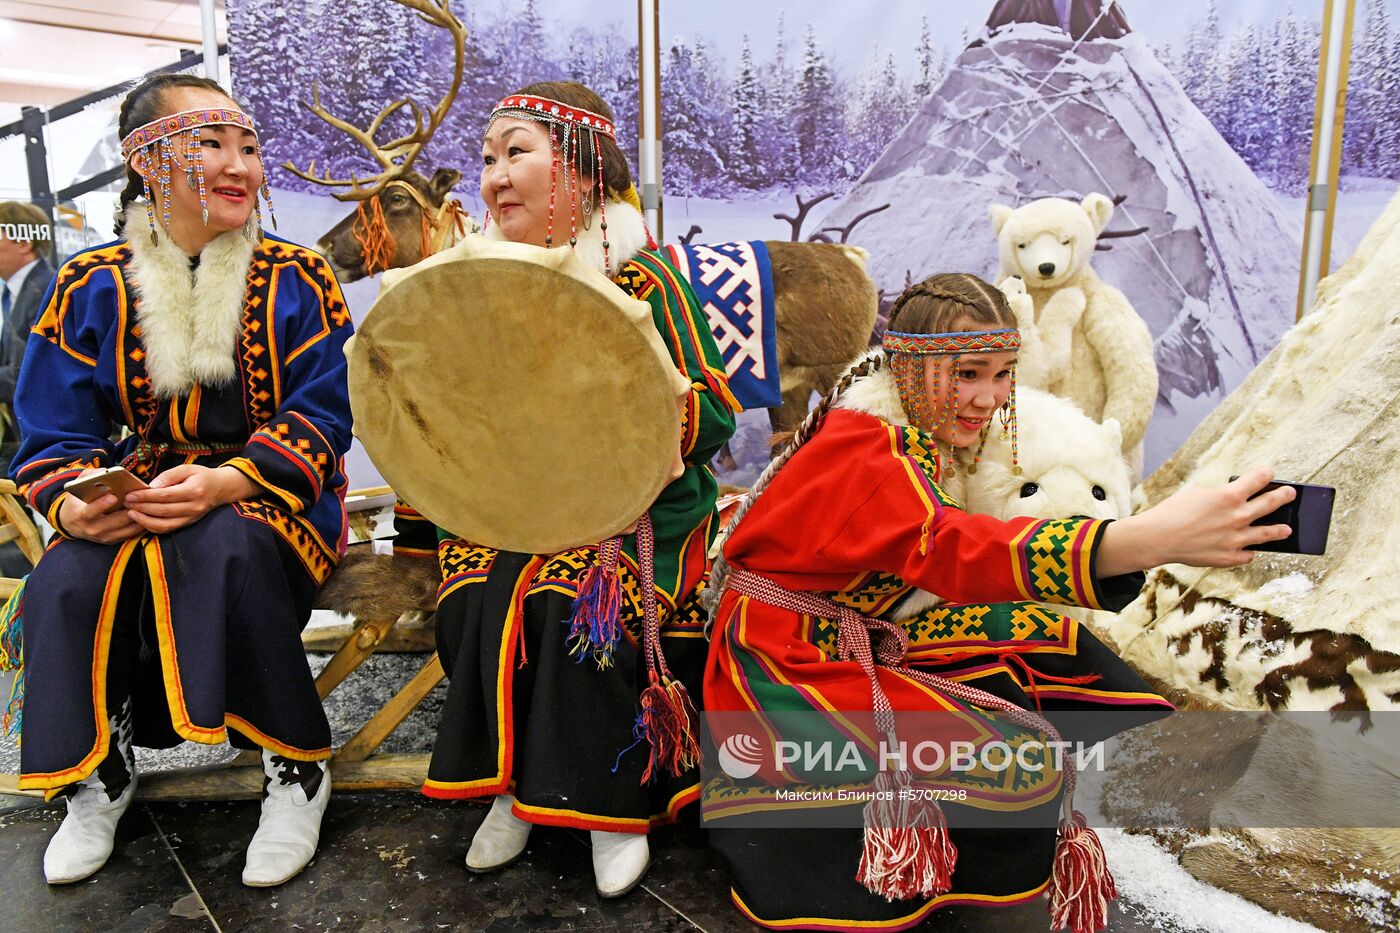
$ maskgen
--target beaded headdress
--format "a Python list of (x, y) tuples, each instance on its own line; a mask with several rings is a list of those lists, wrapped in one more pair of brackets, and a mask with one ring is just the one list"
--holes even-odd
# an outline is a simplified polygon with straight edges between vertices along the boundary
[[(607, 198), (603, 178), (603, 161), (600, 136), (616, 142), (616, 127), (612, 120), (599, 114), (552, 99), (526, 94), (518, 94), (504, 98), (492, 110), (487, 130), (500, 117), (537, 121), (546, 124), (549, 132), (552, 156), (552, 175), (545, 246), (554, 246), (554, 216), (560, 165), (573, 169), (562, 173), (564, 192), (569, 201), (570, 247), (577, 246), (577, 226), (580, 218), (585, 229), (591, 229), (595, 208), (599, 216), (605, 264), (610, 265), (605, 203)], [(581, 182), (590, 159), (594, 174), (592, 194), (584, 198)], [(623, 199), (640, 208), (634, 189), (629, 186), (629, 191), (619, 193)]]
[[(189, 185), (198, 191), (203, 222), (207, 226), (209, 218), (202, 155), (201, 136), (204, 127), (227, 125), (242, 128), (252, 133), (257, 157), (261, 163), (262, 155), (252, 117), (240, 110), (229, 108), (202, 108), (167, 115), (135, 129), (120, 142), (123, 161), (130, 163), (138, 154), (144, 157), (146, 171), (142, 173), (144, 193), (153, 243), (157, 237), (154, 200), (148, 177), (153, 170), (162, 190), (162, 218), (168, 229), (170, 213), (172, 172), (176, 164), (177, 153), (183, 152), (185, 164), (184, 169)], [(275, 227), (269, 184), (265, 172), (259, 195), (268, 204), (269, 214)], [(255, 209), (259, 229), (262, 224), (260, 203), (255, 199)]]
[[(926, 334), (888, 332), (884, 335), (882, 347), (890, 362), (903, 408), (915, 426), (930, 434), (956, 419), (959, 406), (957, 372), (961, 356), (968, 353), (1013, 352), (1021, 349), (1020, 333), (1015, 328), (985, 331)], [(929, 395), (938, 396), (940, 372), (935, 368), (933, 385), (925, 392), (923, 356), (946, 355), (952, 357), (950, 371), (951, 390), (939, 412), (930, 411)], [(1015, 367), (1011, 371), (1011, 393), (1001, 408), (1002, 437), (1011, 441), (1013, 475), (1021, 475), (1016, 434)], [(973, 462), (966, 468), (970, 474), (976, 473), (992, 424), (990, 420), (982, 427)], [(947, 474), (954, 472), (950, 464)]]

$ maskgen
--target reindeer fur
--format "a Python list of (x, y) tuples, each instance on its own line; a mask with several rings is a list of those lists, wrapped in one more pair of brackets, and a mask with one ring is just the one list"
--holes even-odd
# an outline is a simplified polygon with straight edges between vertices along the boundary
[[(1207, 570), (1172, 565), (1153, 572), (1140, 599), (1115, 619), (1110, 632), (1132, 665), (1208, 704), (1243, 710), (1393, 711), (1400, 707), (1400, 573), (1400, 515), (1394, 508), (1394, 465), (1400, 452), (1400, 315), (1393, 297), (1400, 274), (1400, 201), (1397, 196), (1343, 267), (1319, 284), (1316, 306), (1143, 486), (1152, 502), (1187, 484), (1216, 484), (1259, 463), (1270, 463), (1281, 478), (1333, 485), (1339, 490), (1325, 558), (1262, 554), (1244, 568)], [(1180, 860), (1193, 875), (1273, 910), (1333, 930), (1395, 929), (1400, 922), (1400, 829), (1219, 829), (1187, 842)], [(1210, 795), (1212, 826), (1239, 826), (1231, 816), (1253, 797), (1285, 792), (1310, 796), (1309, 787), (1348, 792), (1381, 805), (1400, 796), (1400, 761), (1371, 756), (1350, 758), (1330, 746), (1329, 735), (1313, 735), (1276, 721), (1259, 737), (1214, 737), (1220, 760), (1235, 761), (1231, 776), (1209, 775), (1225, 790)], [(1129, 762), (1114, 775), (1115, 783), (1152, 789), (1166, 803), (1200, 800), (1202, 775), (1157, 767), (1149, 762)]]
[(316, 608), (327, 609), (359, 619), (389, 622), (397, 620), (402, 613), (410, 610), (435, 611), (437, 590), (441, 580), (437, 559), (430, 557), (374, 553), (368, 544), (350, 546), (341, 561), (319, 593)]
[(868, 347), (878, 308), (878, 291), (866, 272), (868, 253), (857, 247), (837, 244), (767, 241), (774, 287), (778, 363), (781, 376), (782, 406), (769, 412), (774, 431), (793, 431), (805, 417), (813, 393), (823, 395), (833, 386), (852, 361)]

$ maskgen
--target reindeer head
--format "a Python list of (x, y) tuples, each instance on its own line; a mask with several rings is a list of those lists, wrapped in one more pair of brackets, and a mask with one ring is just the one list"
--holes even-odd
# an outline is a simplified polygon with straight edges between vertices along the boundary
[[(415, 102), (407, 98), (391, 102), (363, 129), (329, 113), (321, 104), (318, 85), (313, 85), (313, 103), (303, 105), (320, 119), (361, 143), (381, 167), (379, 173), (365, 180), (353, 174), (347, 179), (333, 179), (328, 169), (318, 177), (314, 160), (304, 172), (288, 161), (283, 166), (302, 179), (322, 186), (348, 189), (332, 194), (337, 200), (358, 202), (356, 211), (321, 237), (317, 245), (330, 259), (334, 268), (351, 281), (390, 268), (412, 265), (477, 228), (474, 221), (448, 193), (462, 176), (456, 169), (439, 169), (429, 179), (412, 170), (412, 164), (442, 123), (457, 95), (463, 76), (466, 29), (449, 8), (450, 0), (393, 0), (418, 12), (422, 19), (448, 31), (453, 40), (455, 63), (452, 83), (441, 101), (426, 114)], [(404, 109), (414, 119), (413, 131), (382, 144), (375, 138), (387, 120)]]
[(461, 236), (477, 230), (476, 223), (449, 194), (463, 175), (456, 169), (440, 168), (428, 179), (412, 169), (388, 184), (376, 195), (360, 202), (356, 210), (344, 218), (320, 238), (316, 247), (328, 260), (343, 282), (354, 281), (386, 269), (408, 267), (437, 252)]

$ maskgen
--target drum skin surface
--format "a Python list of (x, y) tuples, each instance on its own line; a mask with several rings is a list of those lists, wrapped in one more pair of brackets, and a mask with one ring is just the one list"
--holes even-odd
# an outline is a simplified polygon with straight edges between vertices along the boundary
[(347, 350), (354, 432), (385, 479), (402, 499), (436, 524), (469, 541), (500, 550), (544, 554), (602, 541), (629, 528), (665, 488), (680, 440), (677, 400), (690, 390), (688, 381), (676, 370), (652, 322), (651, 309), (565, 250), (472, 238), (409, 269), (386, 273), (381, 293)]

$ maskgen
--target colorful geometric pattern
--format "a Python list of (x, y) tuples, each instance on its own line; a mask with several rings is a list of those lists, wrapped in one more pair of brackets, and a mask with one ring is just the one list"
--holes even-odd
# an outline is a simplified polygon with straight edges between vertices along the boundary
[[(1032, 603), (1013, 602), (993, 604), (941, 605), (923, 611), (898, 623), (908, 636), (910, 657), (926, 661), (933, 652), (946, 651), (950, 654), (982, 653), (990, 650), (1000, 652), (1016, 647), (1016, 642), (1045, 642), (1047, 647), (1064, 645), (1069, 620), (1057, 613)], [(808, 639), (832, 658), (836, 658), (838, 623), (833, 620), (810, 616)]]
[(278, 365), (270, 338), (274, 328), (269, 306), (272, 277), (270, 257), (265, 250), (259, 250), (254, 256), (250, 265), (240, 335), (240, 358), (250, 419), (255, 428), (264, 425), (276, 414), (278, 402), (273, 374)]
[(242, 111), (226, 109), (200, 109), (171, 114), (137, 128), (121, 141), (121, 155), (125, 162), (135, 151), (163, 138), (204, 126), (229, 125), (240, 127), (257, 134), (251, 117)]
[(879, 616), (892, 607), (910, 590), (910, 586), (893, 573), (879, 572), (872, 572), (867, 574), (853, 586), (845, 590), (831, 594), (832, 601), (851, 607), (864, 615)]
[(1021, 342), (1019, 331), (1012, 329), (978, 332), (960, 332), (937, 334), (919, 334), (888, 332), (884, 335), (882, 347), (888, 352), (925, 355), (1009, 351), (1020, 350)]
[(109, 270), (119, 291), (122, 286), (121, 271), (130, 258), (130, 249), (124, 242), (99, 247), (77, 254), (62, 265), (58, 271), (51, 299), (32, 330), (41, 337), (64, 350), (69, 356), (95, 368), (97, 360), (83, 353), (68, 341), (75, 335), (69, 333), (66, 327), (66, 318), (71, 308), (74, 295), (97, 273), (103, 270)]
[(771, 266), (766, 246), (761, 240), (707, 245), (672, 244), (665, 247), (674, 266), (688, 281), (699, 300), (724, 361), (732, 392), (745, 409), (782, 405), (776, 341), (776, 321)]
[(1026, 600), (1103, 609), (1093, 577), (1093, 554), (1106, 522), (1099, 520), (1076, 520), (1044, 520), (1029, 526), (1010, 543), (1015, 583)]
[(273, 528), (292, 548), (302, 561), (307, 571), (318, 584), (324, 583), (340, 559), (336, 550), (326, 544), (308, 522), (279, 508), (277, 503), (264, 499), (234, 501), (232, 507), (243, 517), (262, 522)]
[(941, 465), (936, 441), (932, 435), (914, 426), (891, 426), (890, 430), (894, 436), (896, 453), (916, 464), (929, 481), (931, 485), (928, 491), (941, 506), (960, 508), (958, 502), (938, 485), (941, 475)]
[[(535, 574), (526, 591), (527, 597), (546, 591), (559, 593), (571, 599), (576, 598), (583, 578), (596, 560), (597, 548), (585, 547), (561, 552), (552, 556)], [(625, 555), (618, 563), (617, 572), (623, 603), (619, 618), (634, 638), (640, 638), (644, 617), (640, 577), (634, 564)]]
[(464, 586), (485, 581), (497, 553), (494, 549), (470, 544), (456, 539), (445, 539), (438, 544), (438, 558), (442, 576), (442, 583), (438, 592), (438, 602), (454, 591)]

